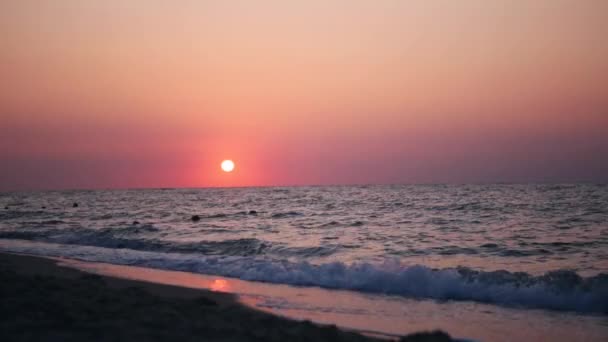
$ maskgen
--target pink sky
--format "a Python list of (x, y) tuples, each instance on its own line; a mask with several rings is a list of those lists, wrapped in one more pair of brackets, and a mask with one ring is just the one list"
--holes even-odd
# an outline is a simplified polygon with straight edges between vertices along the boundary
[[(608, 1), (551, 0), (527, 1), (472, 0), (454, 1), (399, 0), (237, 1), (7, 0), (0, 2), (0, 190), (66, 188), (175, 187), (369, 183), (581, 181), (608, 181)], [(233, 159), (238, 168), (231, 174), (222, 173), (218, 165), (226, 158)]]

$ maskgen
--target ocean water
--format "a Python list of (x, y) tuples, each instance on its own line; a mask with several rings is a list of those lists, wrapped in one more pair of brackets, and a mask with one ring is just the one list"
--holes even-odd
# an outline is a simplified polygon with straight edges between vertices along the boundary
[[(583, 315), (608, 315), (608, 186), (599, 184), (499, 185), (422, 185), (140, 190), (19, 192), (0, 193), (0, 250), (19, 252), (222, 276), (251, 281), (353, 291), (364, 294), (397, 296), (401, 298), (473, 303), (523, 310), (537, 309), (560, 312), (568, 311)], [(191, 221), (192, 215), (198, 215), (201, 220)]]

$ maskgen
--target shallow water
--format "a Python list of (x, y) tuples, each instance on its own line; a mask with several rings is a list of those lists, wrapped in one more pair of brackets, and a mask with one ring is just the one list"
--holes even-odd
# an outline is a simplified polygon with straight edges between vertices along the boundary
[[(86, 260), (216, 275), (270, 283), (352, 290), (363, 294), (394, 295), (400, 298), (445, 300), (490, 304), (504, 308), (574, 311), (582, 315), (608, 314), (608, 186), (589, 184), (529, 185), (442, 185), (195, 189), (29, 192), (0, 194), (0, 218), (0, 249), (44, 255), (62, 256)], [(193, 214), (201, 217), (196, 223), (190, 219)]]
[(237, 294), (242, 302), (257, 309), (296, 319), (306, 319), (325, 324), (336, 324), (341, 327), (387, 338), (419, 331), (441, 328), (463, 341), (552, 341), (556, 342), (585, 341), (605, 341), (608, 336), (608, 321), (602, 315), (580, 315), (570, 312), (553, 312), (541, 310), (522, 310), (462, 301), (443, 302), (409, 299), (397, 296), (371, 295), (350, 291), (303, 287), (244, 281), (239, 279), (211, 276), (182, 272), (159, 270), (137, 267), (63, 260), (63, 265), (99, 274), (112, 276)]

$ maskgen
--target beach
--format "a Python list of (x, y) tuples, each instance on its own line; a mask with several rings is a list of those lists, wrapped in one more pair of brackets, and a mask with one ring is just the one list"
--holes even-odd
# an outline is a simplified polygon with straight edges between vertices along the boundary
[[(3, 341), (108, 341), (131, 340), (161, 341), (373, 341), (377, 339), (352, 332), (343, 331), (332, 325), (321, 326), (307, 321), (295, 321), (254, 310), (239, 304), (231, 294), (95, 275), (59, 265), (55, 260), (30, 256), (1, 253), (0, 258), (0, 299), (2, 310), (0, 321)], [(402, 337), (400, 341), (451, 341), (447, 334), (436, 332), (418, 334)]]
[[(313, 330), (334, 325), (341, 330), (394, 340), (417, 331), (446, 331), (454, 339), (503, 342), (536, 340), (567, 341), (605, 341), (608, 334), (605, 318), (608, 312), (606, 251), (607, 187), (592, 184), (532, 185), (493, 185), (418, 185), (192, 189), (86, 190), (0, 193), (0, 252), (51, 258), (11, 268), (22, 273), (31, 268), (32, 276), (66, 274), (64, 266), (103, 277), (105, 286), (130, 279), (162, 291), (190, 295), (185, 299), (204, 297), (220, 304), (230, 302), (231, 314), (208, 307), (213, 316), (239, 322), (252, 312), (298, 322), (310, 321)], [(182, 326), (184, 318), (206, 315), (186, 306), (168, 303), (172, 327)], [(243, 333), (227, 329), (244, 341), (259, 323), (247, 321), (252, 325), (238, 324)], [(30, 298), (15, 290), (32, 287), (11, 285), (17, 280), (6, 280), (8, 297)], [(98, 306), (98, 302), (78, 303), (77, 317)], [(198, 337), (199, 326), (189, 326), (176, 332)], [(71, 303), (75, 293), (62, 292), (64, 299), (53, 299)], [(18, 312), (36, 307), (29, 302), (21, 302)], [(134, 327), (143, 322), (119, 323)], [(311, 336), (301, 330), (296, 336)], [(52, 286), (68, 289), (62, 284)]]

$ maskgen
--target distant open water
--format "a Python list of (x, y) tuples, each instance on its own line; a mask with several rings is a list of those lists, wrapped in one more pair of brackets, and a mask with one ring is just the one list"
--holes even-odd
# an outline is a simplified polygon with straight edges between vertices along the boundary
[[(0, 250), (193, 272), (234, 277), (249, 280), (400, 295), (408, 297), (476, 301), (500, 305), (608, 314), (608, 186), (588, 184), (533, 185), (444, 185), (191, 189), (31, 192), (0, 193)], [(200, 221), (191, 221), (192, 215), (199, 215)]]

